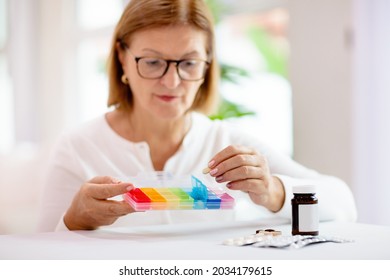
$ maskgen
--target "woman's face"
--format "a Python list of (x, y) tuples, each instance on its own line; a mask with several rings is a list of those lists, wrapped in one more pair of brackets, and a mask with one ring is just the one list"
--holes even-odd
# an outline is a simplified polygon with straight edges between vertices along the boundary
[(182, 116), (192, 105), (199, 88), (204, 80), (194, 81), (186, 81), (179, 78), (175, 62), (170, 64), (166, 73), (163, 77), (156, 79), (146, 79), (141, 77), (138, 73), (135, 57), (150, 57), (169, 60), (198, 59), (207, 60), (206, 47), (206, 35), (204, 32), (189, 26), (173, 26), (153, 28), (136, 32), (131, 37), (131, 41), (127, 42), (129, 51), (125, 51), (120, 55), (124, 72), (129, 80), (134, 102), (134, 112), (141, 112), (149, 114), (159, 118), (170, 119), (174, 119)]

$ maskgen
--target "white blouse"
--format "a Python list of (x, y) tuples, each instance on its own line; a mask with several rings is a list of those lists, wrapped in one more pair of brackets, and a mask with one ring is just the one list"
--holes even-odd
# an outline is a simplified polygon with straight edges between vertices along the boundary
[[(244, 132), (233, 129), (223, 121), (212, 121), (205, 116), (198, 113), (192, 113), (192, 125), (179, 150), (166, 163), (164, 171), (180, 175), (199, 174), (205, 168), (212, 157), (218, 152), (229, 145), (242, 145), (254, 148), (260, 153), (266, 156), (272, 175), (277, 176), (283, 183), (286, 193), (284, 205), (278, 213), (272, 213), (263, 207), (253, 204), (246, 193), (228, 190), (223, 183), (219, 185), (235, 198), (236, 204), (233, 210), (160, 210), (132, 213), (118, 219), (112, 226), (127, 226), (219, 220), (220, 221), (257, 219), (274, 215), (291, 219), (291, 209), (292, 187), (296, 185), (309, 184), (316, 184), (319, 204), (319, 215), (321, 220), (355, 221), (357, 217), (356, 209), (353, 196), (349, 188), (344, 182), (337, 178), (320, 174), (299, 164), (286, 155), (279, 153), (260, 143), (258, 139)], [(50, 161), (45, 182), (39, 226), (38, 231), (68, 230), (63, 222), (63, 216), (81, 185), (95, 176), (110, 176), (124, 181), (128, 181), (142, 172), (150, 172), (154, 171), (149, 151), (149, 145), (145, 142), (131, 142), (116, 134), (108, 124), (104, 115), (103, 115), (62, 136), (59, 140)]]

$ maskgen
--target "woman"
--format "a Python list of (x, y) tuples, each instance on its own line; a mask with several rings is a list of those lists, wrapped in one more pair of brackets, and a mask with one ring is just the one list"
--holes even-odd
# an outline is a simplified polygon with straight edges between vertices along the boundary
[[(212, 122), (204, 115), (212, 112), (217, 101), (218, 68), (214, 52), (214, 34), (211, 17), (203, 1), (195, 0), (132, 0), (126, 8), (115, 30), (108, 67), (110, 89), (108, 104), (115, 109), (62, 137), (52, 159), (46, 183), (40, 230), (64, 230), (95, 229), (101, 226), (125, 224), (130, 225), (172, 223), (199, 220), (231, 220), (250, 215), (254, 209), (263, 215), (272, 214), (291, 218), (290, 203), (292, 185), (311, 183), (317, 185), (320, 204), (320, 219), (356, 220), (354, 201), (348, 187), (339, 179), (319, 174), (300, 165), (289, 158), (279, 154), (241, 132), (233, 131), (222, 122)], [(126, 202), (110, 199), (128, 191), (134, 186), (125, 179), (146, 171), (165, 171), (183, 175), (197, 172), (207, 166), (211, 169), (209, 174), (218, 183), (225, 184), (238, 203), (234, 211), (168, 211), (151, 211), (136, 213)]]

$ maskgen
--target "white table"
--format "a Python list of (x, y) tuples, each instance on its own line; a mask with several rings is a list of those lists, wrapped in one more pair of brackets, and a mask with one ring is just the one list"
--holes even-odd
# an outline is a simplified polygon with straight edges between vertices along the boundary
[(390, 227), (355, 223), (344, 223), (328, 222), (320, 224), (320, 235), (340, 237), (355, 240), (351, 243), (326, 243), (309, 246), (299, 249), (282, 249), (226, 246), (221, 244), (225, 239), (253, 234), (258, 229), (271, 228), (282, 231), (283, 235), (290, 235), (291, 225), (282, 220), (260, 220), (254, 221), (227, 223), (206, 223), (150, 226), (127, 228), (110, 228), (91, 231), (60, 232), (17, 235), (0, 235), (0, 259), (7, 260), (30, 259), (74, 259), (79, 260), (84, 259), (97, 260), (101, 259), (166, 260), (170, 259), (185, 260), (201, 260), (205, 259), (226, 260), (253, 260), (260, 259), (275, 260), (306, 259), (329, 260), (359, 260), (390, 260)]

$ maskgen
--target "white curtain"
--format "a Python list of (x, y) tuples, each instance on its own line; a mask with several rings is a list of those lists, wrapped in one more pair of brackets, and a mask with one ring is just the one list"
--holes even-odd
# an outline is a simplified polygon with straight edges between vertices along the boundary
[(359, 213), (359, 221), (363, 222), (390, 225), (390, 0), (356, 0), (354, 18), (355, 29), (354, 84), (353, 99), (354, 117), (354, 135), (353, 182)]

